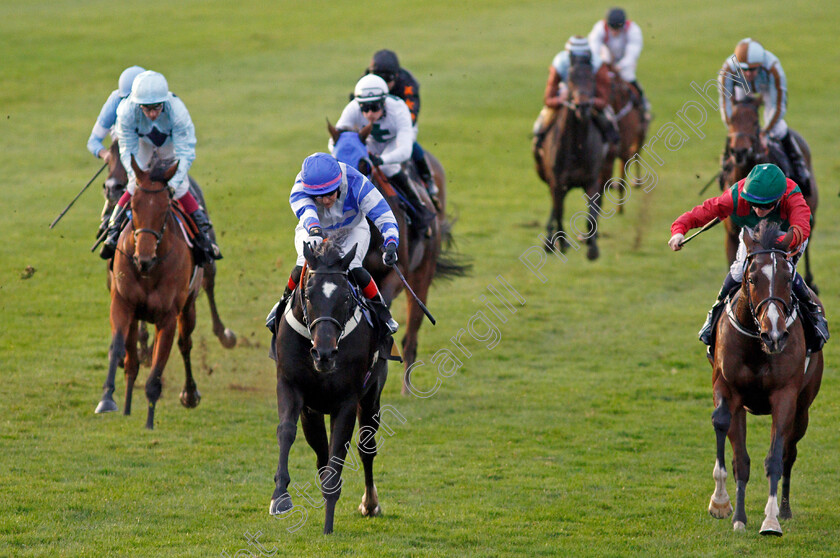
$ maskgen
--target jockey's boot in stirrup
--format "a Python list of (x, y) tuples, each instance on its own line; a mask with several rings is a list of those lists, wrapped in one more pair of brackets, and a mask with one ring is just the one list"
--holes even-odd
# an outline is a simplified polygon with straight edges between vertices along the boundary
[(124, 224), (127, 220), (127, 208), (116, 206), (112, 214), (109, 222), (107, 235), (99, 254), (102, 259), (108, 260), (112, 258), (115, 254), (120, 234)]
[(620, 137), (615, 125), (607, 116), (607, 115), (600, 111), (595, 111), (594, 121), (597, 127), (601, 132), (606, 141), (611, 144), (618, 144), (620, 141)]
[(419, 158), (413, 159), (419, 175), (425, 184), (429, 196), (436, 210), (440, 212), (440, 202), (437, 196), (439, 191), (434, 179), (433, 175), (424, 156), (420, 156)]
[(810, 194), (811, 190), (811, 177), (803, 155), (798, 145), (794, 140), (789, 130), (780, 141), (790, 162), (794, 176), (794, 180), (800, 187), (803, 191), (803, 194)]
[(391, 335), (395, 334), (398, 330), (399, 324), (394, 320), (388, 307), (385, 303), (380, 292), (373, 299), (368, 299), (372, 306), (378, 318), (387, 328)]
[(813, 324), (817, 334), (822, 338), (824, 343), (830, 338), (827, 321), (819, 305), (815, 303), (811, 295), (811, 291), (805, 283), (801, 276), (797, 273), (793, 283), (793, 293), (800, 303), (800, 307), (806, 311), (809, 315)]
[(709, 347), (711, 344), (713, 333), (713, 329), (712, 325), (716, 322), (717, 317), (723, 309), (725, 298), (733, 288), (740, 283), (732, 278), (731, 274), (727, 274), (724, 281), (715, 303), (708, 313), (706, 320), (698, 334), (699, 340)]
[(217, 245), (211, 239), (210, 233), (212, 229), (212, 225), (209, 220), (205, 212), (200, 207), (190, 215), (198, 229), (198, 233), (195, 238), (195, 242), (198, 248), (203, 251), (208, 259), (218, 260), (222, 259), (222, 255)]
[(401, 171), (388, 178), (390, 182), (400, 193), (404, 195), (410, 207), (409, 211), (413, 227), (419, 231), (423, 231), (427, 229), (434, 220), (436, 215), (434, 211), (430, 210), (417, 195), (409, 182), (405, 171)]

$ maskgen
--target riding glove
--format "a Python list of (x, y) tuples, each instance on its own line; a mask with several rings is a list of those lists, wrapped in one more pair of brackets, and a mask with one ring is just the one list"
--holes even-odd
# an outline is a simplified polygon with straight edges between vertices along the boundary
[(382, 258), (384, 265), (391, 267), (395, 265), (398, 259), (397, 254), (397, 245), (393, 242), (389, 242), (385, 247), (385, 251)]

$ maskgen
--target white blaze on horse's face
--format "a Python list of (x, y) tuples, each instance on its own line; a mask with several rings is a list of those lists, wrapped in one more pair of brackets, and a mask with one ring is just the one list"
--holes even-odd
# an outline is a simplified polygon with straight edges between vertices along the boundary
[(325, 281), (322, 287), (322, 290), (325, 297), (329, 299), (335, 291), (338, 288), (336, 284), (332, 283), (333, 282)]

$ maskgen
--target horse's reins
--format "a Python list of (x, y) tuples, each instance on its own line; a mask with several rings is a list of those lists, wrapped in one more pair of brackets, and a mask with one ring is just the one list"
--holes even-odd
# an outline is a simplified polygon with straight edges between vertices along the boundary
[[(795, 309), (783, 299), (773, 295), (773, 278), (770, 279), (770, 295), (754, 306), (751, 297), (748, 296), (748, 304), (756, 327), (760, 330), (760, 325), (757, 315), (763, 305), (773, 303), (780, 303), (787, 327), (796, 319)], [(761, 254), (773, 254), (774, 260), (777, 254), (781, 254), (788, 260), (788, 253), (783, 250), (775, 249), (763, 249), (748, 254), (745, 264), (748, 265), (750, 260), (755, 256)], [(746, 329), (737, 319), (731, 311), (727, 312), (729, 317), (736, 329), (742, 333), (751, 337), (758, 338), (758, 334), (752, 332)], [(775, 265), (773, 268), (775, 277)], [(729, 309), (731, 310), (731, 303)]]
[[(132, 233), (136, 244), (138, 236), (143, 233), (151, 234), (156, 237), (155, 254), (161, 242), (166, 230), (166, 226), (171, 213), (171, 204), (167, 208), (162, 227), (159, 231), (152, 229), (145, 228), (135, 229)], [(155, 190), (144, 188), (138, 185), (136, 188), (144, 192), (153, 194), (167, 191), (170, 189), (165, 186), (163, 188)], [(172, 251), (170, 248), (170, 251), (158, 258), (157, 263), (161, 263)], [(118, 247), (116, 248), (128, 258), (132, 257)], [(134, 228), (133, 217), (132, 218), (131, 226)]]
[[(318, 323), (326, 321), (334, 323), (339, 330), (338, 339), (342, 336), (346, 327), (347, 323), (342, 324), (335, 318), (331, 316), (320, 316), (310, 321), (304, 293), (305, 289), (302, 281), (299, 295), (301, 300), (301, 304), (304, 320), (304, 324), (307, 328), (311, 337), (313, 337), (312, 330)], [(307, 274), (342, 275), (347, 282), (348, 273), (345, 271), (326, 271), (310, 270)]]

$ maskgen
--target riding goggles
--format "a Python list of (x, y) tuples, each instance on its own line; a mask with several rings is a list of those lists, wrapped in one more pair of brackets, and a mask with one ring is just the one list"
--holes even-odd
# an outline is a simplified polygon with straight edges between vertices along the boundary
[(376, 101), (374, 102), (360, 103), (359, 106), (362, 113), (371, 112), (376, 112), (382, 109), (383, 105), (382, 101)]

